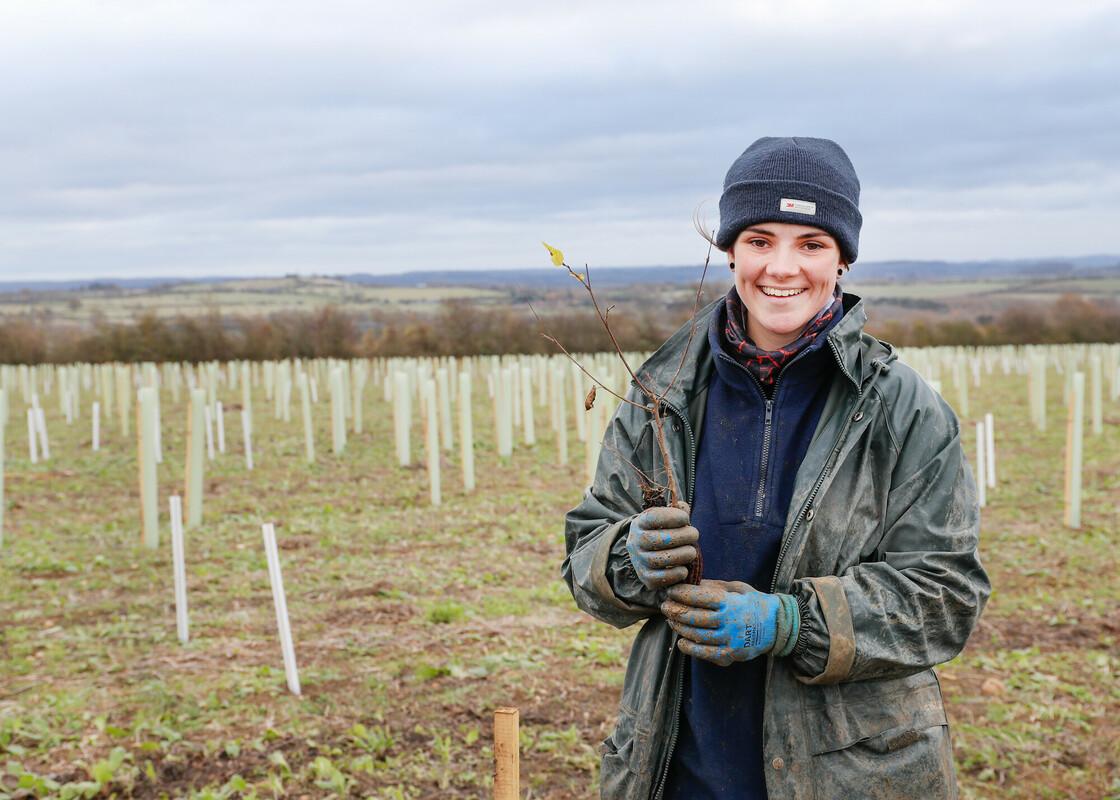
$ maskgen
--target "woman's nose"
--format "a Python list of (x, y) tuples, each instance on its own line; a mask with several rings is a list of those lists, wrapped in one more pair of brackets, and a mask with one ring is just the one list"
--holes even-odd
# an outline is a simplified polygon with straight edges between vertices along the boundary
[(782, 248), (778, 248), (774, 252), (767, 267), (767, 272), (776, 277), (789, 277), (795, 275), (800, 271), (800, 267), (797, 261), (797, 256), (796, 252)]

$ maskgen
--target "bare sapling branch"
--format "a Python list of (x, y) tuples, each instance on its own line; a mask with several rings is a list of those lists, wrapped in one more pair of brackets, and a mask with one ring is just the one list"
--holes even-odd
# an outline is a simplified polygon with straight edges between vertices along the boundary
[[(541, 336), (553, 343), (595, 383), (623, 402), (641, 408), (650, 414), (658, 450), (668, 486), (662, 487), (626, 458), (613, 445), (609, 448), (638, 474), (642, 492), (644, 507), (660, 504), (679, 507), (687, 502), (676, 477), (672, 456), (668, 448), (662, 411), (667, 395), (676, 384), (692, 344), (696, 330), (696, 318), (703, 292), (704, 282), (710, 262), (714, 232), (710, 236), (701, 231), (710, 242), (689, 320), (689, 335), (680, 360), (668, 385), (658, 392), (651, 375), (640, 377), (630, 365), (611, 326), (609, 316), (615, 305), (602, 309), (593, 288), (589, 267), (585, 264), (583, 273), (579, 273), (566, 263), (562, 252), (543, 242), (554, 265), (565, 268), (569, 274), (583, 285), (614, 350), (636, 387), (647, 400), (649, 405), (643, 405), (620, 395), (590, 374), (555, 337), (543, 332)], [(697, 557), (689, 569), (688, 583), (699, 583), (702, 572), (702, 558), (697, 547)], [(694, 214), (694, 223), (700, 231), (699, 217)]]
[[(593, 288), (589, 266), (585, 264), (583, 273), (575, 271), (564, 259), (562, 252), (546, 244), (554, 265), (565, 268), (586, 290), (598, 317), (616, 354), (636, 386), (648, 401), (648, 405), (642, 405), (620, 395), (593, 377), (567, 350), (556, 338), (546, 333), (542, 333), (543, 337), (557, 345), (585, 374), (619, 400), (644, 409), (651, 415), (659, 453), (662, 459), (668, 484), (666, 502), (669, 506), (685, 499), (676, 478), (666, 440), (662, 407), (665, 397), (675, 384), (684, 362), (687, 347), (670, 383), (659, 392), (648, 375), (643, 378), (636, 373), (629, 363), (610, 323), (609, 316), (615, 305), (603, 309)], [(696, 326), (696, 315), (702, 295), (704, 279), (710, 262), (711, 250), (710, 245), (690, 318), (689, 346), (694, 338)]]

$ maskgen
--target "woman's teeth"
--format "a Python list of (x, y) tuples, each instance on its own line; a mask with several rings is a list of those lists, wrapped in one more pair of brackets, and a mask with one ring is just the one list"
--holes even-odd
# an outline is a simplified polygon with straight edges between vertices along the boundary
[(768, 296), (779, 297), (788, 297), (797, 295), (805, 291), (805, 289), (778, 289), (767, 287), (760, 287), (761, 291)]

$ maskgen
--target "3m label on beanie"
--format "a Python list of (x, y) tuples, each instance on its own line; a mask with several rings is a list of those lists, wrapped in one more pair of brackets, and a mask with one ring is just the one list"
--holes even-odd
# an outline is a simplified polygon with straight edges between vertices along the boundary
[(815, 202), (786, 198), (780, 198), (780, 210), (784, 212), (814, 215), (816, 211), (816, 204)]

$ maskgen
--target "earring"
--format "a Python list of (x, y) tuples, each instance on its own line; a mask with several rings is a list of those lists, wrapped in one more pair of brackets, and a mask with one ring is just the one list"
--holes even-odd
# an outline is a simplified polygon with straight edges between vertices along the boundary
[(730, 263), (729, 261), (729, 268), (732, 270), (736, 269), (735, 268), (735, 264), (732, 260)]
[(842, 277), (845, 271), (841, 268), (840, 267), (837, 271), (837, 273), (838, 277)]

